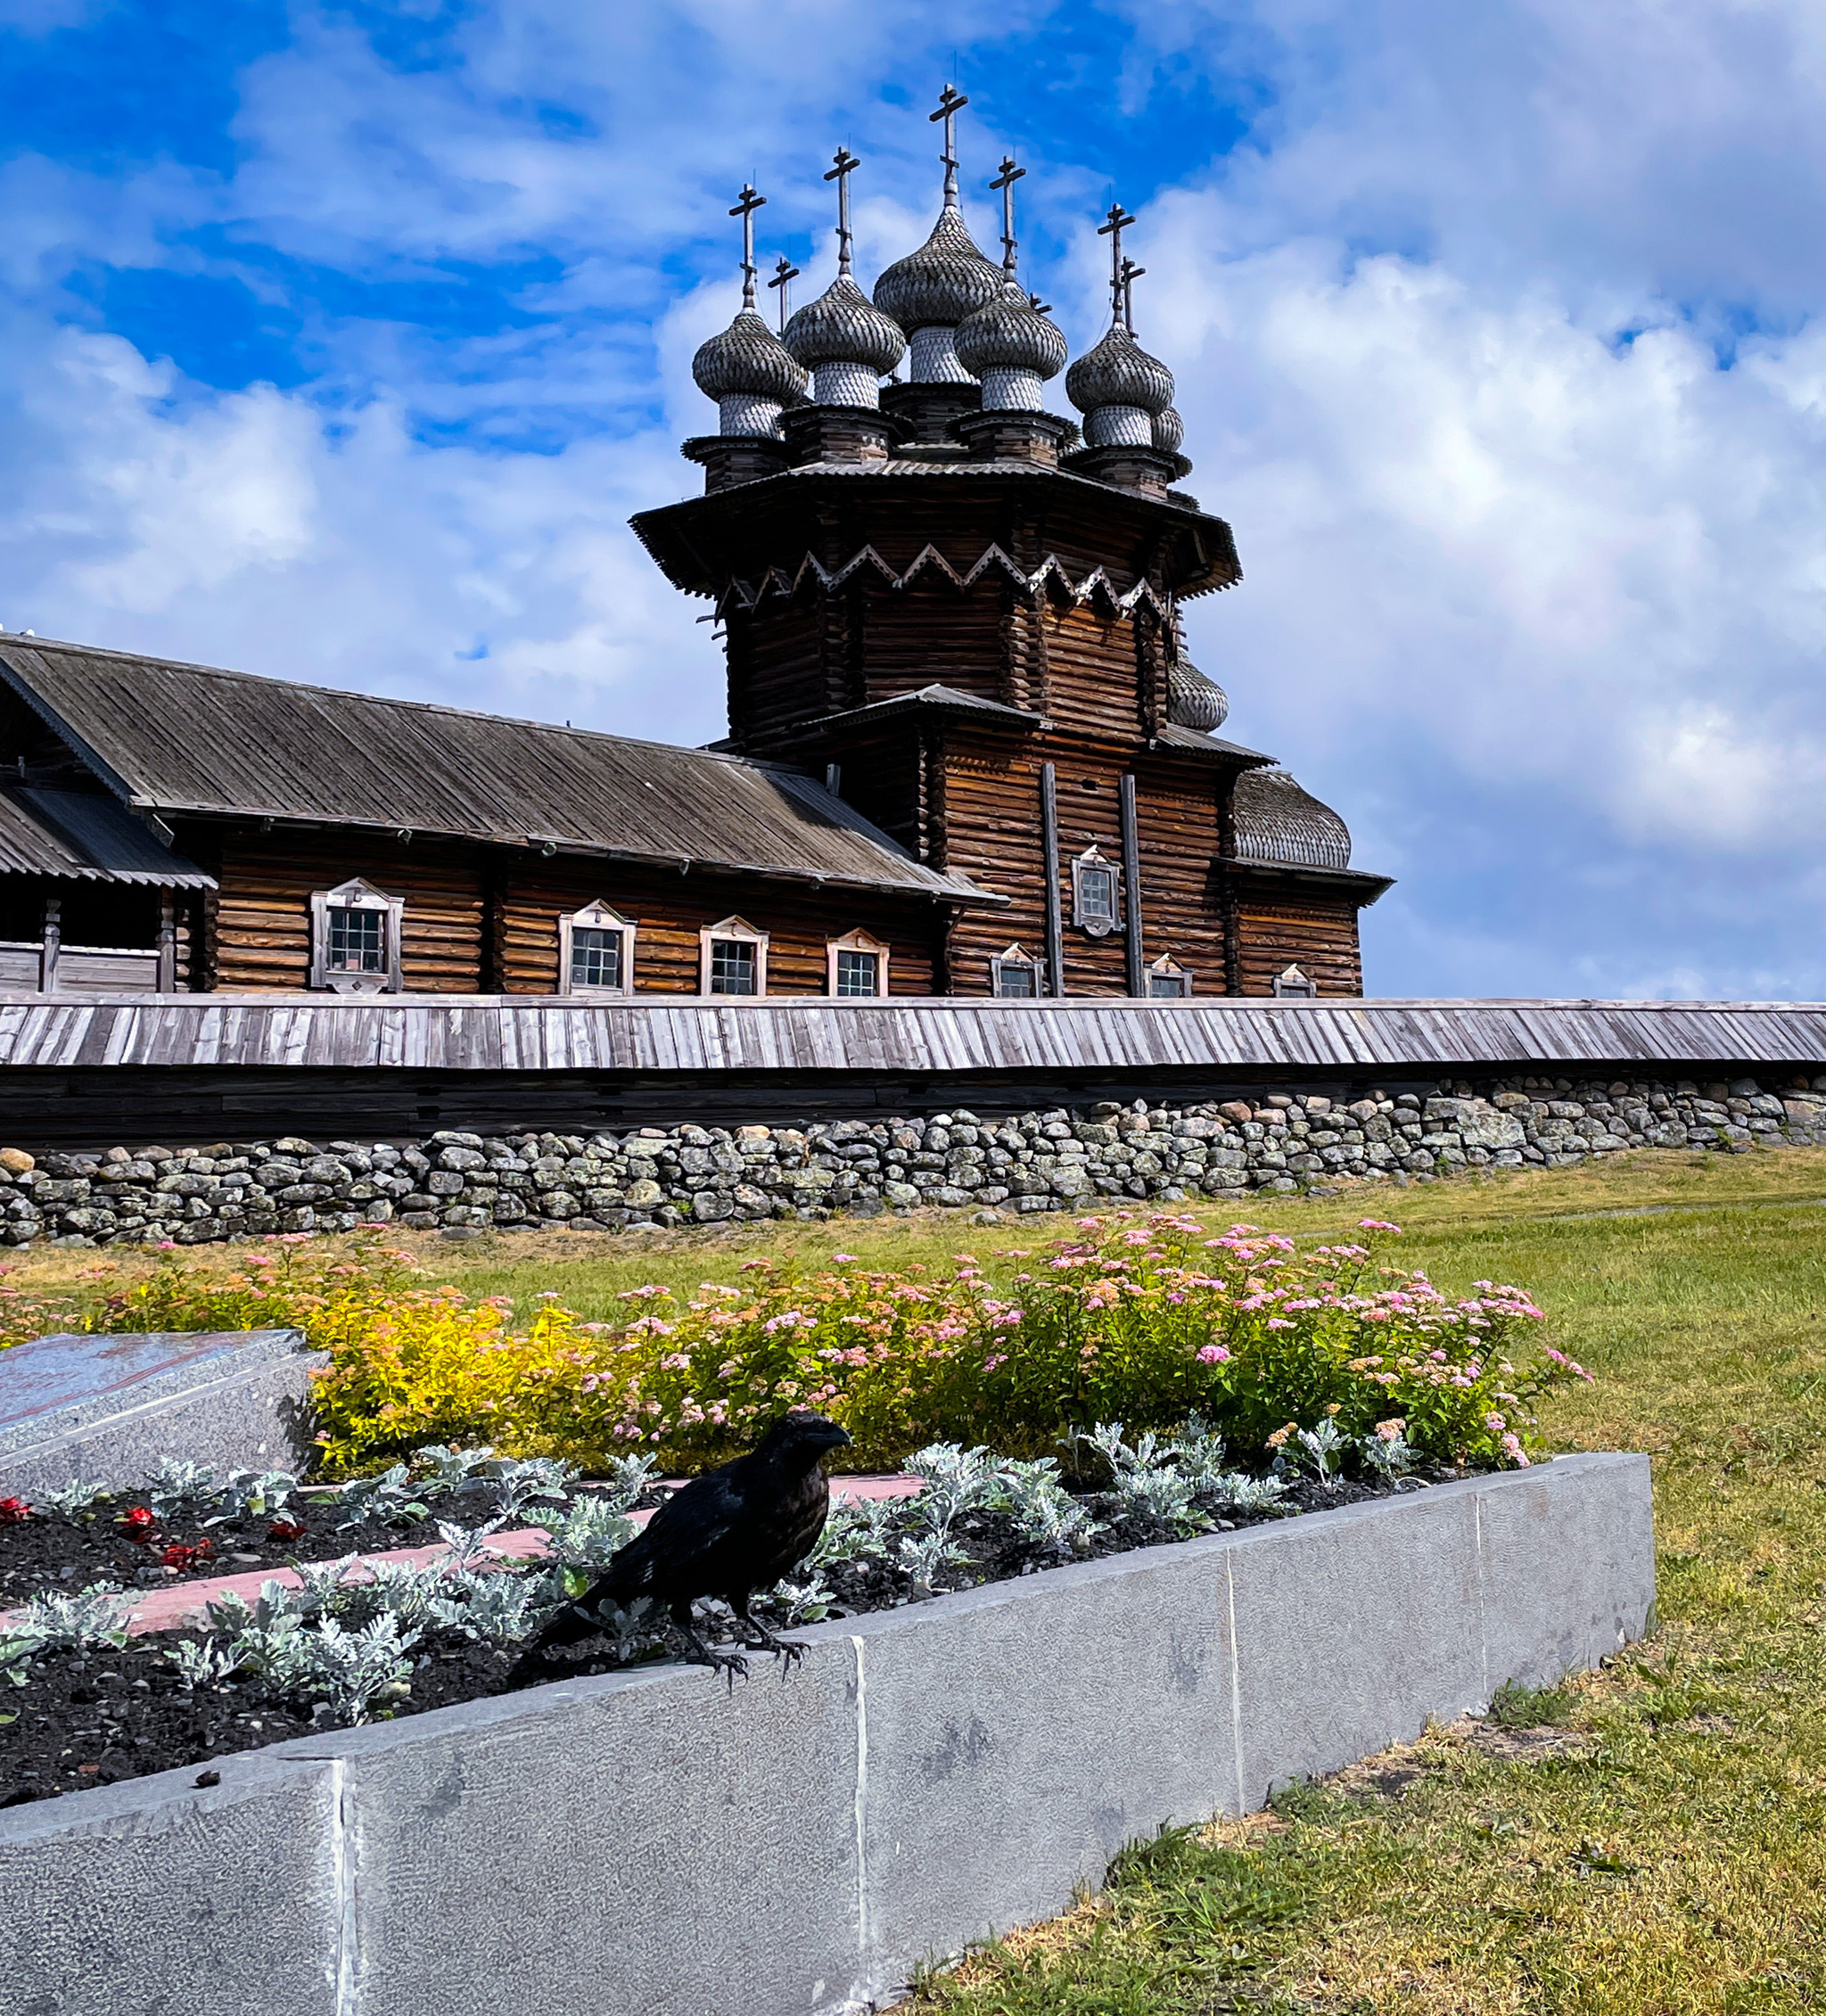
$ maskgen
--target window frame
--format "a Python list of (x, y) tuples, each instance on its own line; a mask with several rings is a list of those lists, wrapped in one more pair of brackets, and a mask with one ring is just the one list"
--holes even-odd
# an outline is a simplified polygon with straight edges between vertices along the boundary
[(1295, 963), (1274, 976), (1271, 985), (1272, 996), (1278, 999), (1301, 999), (1316, 1000), (1318, 996), (1317, 982)]
[[(1123, 889), (1120, 864), (1103, 856), (1095, 843), (1072, 860), (1073, 926), (1095, 939), (1108, 936), (1123, 926)], [(1107, 917), (1088, 915), (1083, 894), (1087, 871), (1093, 871), (1108, 876), (1112, 907)]]
[[(750, 925), (738, 915), (732, 915), (717, 924), (703, 927), (700, 932), (699, 994), (704, 998), (723, 1000), (759, 1000), (766, 997), (768, 986), (768, 957), (770, 934)], [(716, 940), (746, 942), (755, 945), (756, 984), (753, 994), (712, 993), (712, 945)]]
[[(309, 899), (310, 935), (309, 985), (312, 990), (350, 993), (395, 993), (404, 992), (402, 954), (404, 898), (392, 896), (357, 876), (329, 890), (313, 891)], [(358, 972), (332, 968), (329, 962), (331, 912), (358, 909), (382, 915), (382, 971)]]
[[(990, 959), (991, 998), (1002, 1000), (1038, 1000), (1045, 997), (1043, 961), (1029, 953), (1016, 942), (1009, 945), (1001, 954), (993, 956)], [(1024, 994), (1005, 993), (1002, 984), (1004, 971), (1011, 967), (1027, 972), (1032, 979), (1032, 992)]]
[[(597, 900), (558, 919), (559, 942), (558, 994), (569, 997), (611, 1000), (626, 999), (634, 992), (634, 965), (638, 921), (623, 916), (605, 901)], [(621, 935), (621, 984), (613, 987), (576, 983), (572, 975), (575, 934), (580, 930), (614, 932)]]
[[(827, 942), (827, 992), (829, 998), (840, 1000), (884, 1000), (890, 993), (891, 945), (860, 926)], [(839, 954), (844, 951), (871, 954), (876, 959), (877, 986), (873, 995), (840, 994), (838, 989)]]
[[(1170, 954), (1164, 953), (1145, 968), (1145, 980), (1147, 990), (1147, 998), (1151, 1000), (1190, 999), (1194, 991), (1194, 975), (1180, 965)], [(1172, 992), (1156, 993), (1155, 987), (1156, 979), (1172, 979), (1180, 983)]]

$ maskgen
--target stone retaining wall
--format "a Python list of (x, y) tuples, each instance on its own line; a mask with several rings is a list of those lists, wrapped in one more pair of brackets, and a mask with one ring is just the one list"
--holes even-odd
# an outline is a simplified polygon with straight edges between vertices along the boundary
[(1172, 1823), (1258, 1808), (1276, 1786), (1336, 1768), (1485, 1704), (1505, 1679), (1540, 1686), (1613, 1654), (1650, 1627), (1655, 1592), (1649, 1465), (1642, 1456), (1591, 1454), (1046, 1572), (897, 1609), (809, 1626), (803, 1666), (728, 1689), (703, 1669), (648, 1665), (216, 1758), (203, 1785), (194, 1766), (0, 1813), (0, 2007), (47, 2016), (857, 2016), (892, 2001), (919, 1962), (1063, 1908), (1125, 1842)]
[(1743, 1152), (1757, 1145), (1826, 1145), (1826, 1074), (1775, 1087), (1749, 1079), (1708, 1083), (1510, 1078), (1480, 1089), (1461, 1082), (1337, 1100), (1306, 1091), (1279, 1091), (1181, 1107), (1107, 1105), (992, 1118), (961, 1110), (925, 1118), (721, 1129), (684, 1124), (613, 1134), (436, 1132), (415, 1143), (313, 1142), (292, 1137), (187, 1150), (111, 1148), (101, 1156), (0, 1152), (0, 1243), (210, 1242), (238, 1234), (353, 1230), (359, 1222), (391, 1221), (415, 1229), (623, 1228), (946, 1206), (1024, 1213), (1083, 1208), (1101, 1199), (1233, 1198), (1360, 1181), (1424, 1181), (1468, 1166), (1563, 1165), (1641, 1147)]

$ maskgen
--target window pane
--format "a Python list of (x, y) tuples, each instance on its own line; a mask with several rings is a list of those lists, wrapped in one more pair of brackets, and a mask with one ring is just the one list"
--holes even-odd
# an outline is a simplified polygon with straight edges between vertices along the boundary
[(840, 996), (874, 996), (879, 993), (879, 957), (876, 953), (846, 949), (838, 949), (835, 962), (836, 993)]
[(622, 985), (622, 934), (613, 929), (573, 928), (572, 942), (571, 983), (574, 987), (620, 989)]
[(715, 994), (753, 995), (757, 992), (758, 945), (749, 940), (712, 940), (711, 944), (711, 992)]
[(328, 967), (331, 971), (381, 974), (386, 971), (384, 927), (386, 913), (372, 909), (332, 909), (328, 913)]
[(1082, 921), (1114, 921), (1115, 915), (1115, 876), (1113, 869), (1095, 865), (1081, 867), (1079, 873), (1079, 901)]
[(1036, 968), (1024, 962), (998, 962), (996, 968), (996, 993), (1002, 998), (1033, 998), (1037, 996)]
[(1189, 992), (1188, 976), (1182, 974), (1151, 972), (1148, 975), (1148, 995), (1155, 998), (1184, 998)]

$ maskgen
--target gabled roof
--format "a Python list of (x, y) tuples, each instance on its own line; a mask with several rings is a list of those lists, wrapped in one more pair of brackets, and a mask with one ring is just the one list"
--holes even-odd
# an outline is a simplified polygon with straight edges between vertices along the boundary
[(18, 693), (127, 805), (163, 814), (204, 814), (414, 832), (613, 858), (694, 864), (815, 882), (896, 891), (975, 905), (1002, 901), (964, 878), (928, 869), (811, 778), (785, 766), (432, 704), (384, 698), (77, 646), (0, 636), (0, 679)]
[(168, 848), (115, 797), (12, 786), (0, 788), (0, 874), (23, 874), (173, 887), (214, 887), (214, 879)]
[(910, 712), (975, 714), (999, 718), (1014, 727), (1042, 728), (1049, 725), (1043, 715), (934, 682), (918, 689), (812, 720), (805, 724), (808, 728), (859, 727)]

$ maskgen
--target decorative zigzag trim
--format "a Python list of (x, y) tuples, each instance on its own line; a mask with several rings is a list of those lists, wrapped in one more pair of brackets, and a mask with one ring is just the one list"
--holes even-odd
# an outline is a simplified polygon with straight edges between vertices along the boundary
[(924, 570), (934, 569), (964, 592), (993, 569), (999, 569), (1032, 599), (1038, 599), (1049, 581), (1056, 582), (1074, 607), (1098, 597), (1116, 614), (1127, 614), (1144, 604), (1164, 622), (1172, 621), (1172, 609), (1144, 579), (1126, 592), (1117, 592), (1101, 564), (1076, 581), (1056, 555), (1049, 555), (1031, 574), (1018, 566), (998, 544), (991, 544), (962, 576), (933, 545), (926, 545), (903, 572), (898, 573), (868, 544), (835, 571), (828, 570), (809, 551), (793, 573), (771, 566), (756, 584), (733, 576), (715, 605), (720, 616), (731, 606), (750, 612), (770, 596), (794, 597), (810, 578), (826, 593), (843, 585), (860, 570), (871, 567), (890, 588), (905, 589)]

